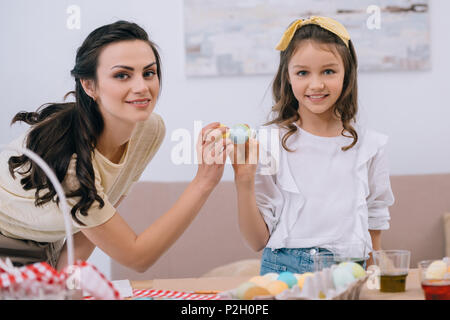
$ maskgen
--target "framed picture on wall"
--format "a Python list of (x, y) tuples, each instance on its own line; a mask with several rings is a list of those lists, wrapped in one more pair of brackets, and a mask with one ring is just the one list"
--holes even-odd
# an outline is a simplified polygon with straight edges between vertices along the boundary
[(279, 52), (274, 49), (285, 29), (293, 21), (315, 15), (332, 17), (342, 23), (349, 32), (358, 55), (359, 71), (381, 71), (430, 70), (429, 0), (343, 0), (339, 1), (323, 0), (226, 0), (184, 0), (184, 24), (186, 67), (186, 76), (217, 76), (274, 74), (278, 62)]

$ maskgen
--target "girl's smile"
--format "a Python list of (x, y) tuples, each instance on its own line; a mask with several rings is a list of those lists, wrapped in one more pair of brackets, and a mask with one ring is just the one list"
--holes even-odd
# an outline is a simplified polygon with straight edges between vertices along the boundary
[(325, 94), (317, 95), (319, 94), (316, 94), (312, 95), (306, 95), (307, 98), (313, 103), (318, 103), (323, 102), (328, 96), (329, 98), (329, 94)]

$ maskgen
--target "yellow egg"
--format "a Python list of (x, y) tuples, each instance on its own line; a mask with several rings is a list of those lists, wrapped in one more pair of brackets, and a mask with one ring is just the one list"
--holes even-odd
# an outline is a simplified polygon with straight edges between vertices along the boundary
[(326, 297), (326, 296), (321, 290), (319, 293), (319, 297), (318, 295), (319, 299), (325, 299)]
[(284, 282), (279, 280), (273, 280), (275, 281), (271, 281), (266, 287), (266, 288), (272, 295), (276, 295), (282, 292), (287, 289), (288, 289), (288, 285)]
[[(227, 138), (230, 136), (230, 130), (227, 130), (223, 135), (222, 133), (222, 137), (226, 139)], [(223, 124), (220, 124), (219, 128), (220, 127), (224, 127), (226, 128), (227, 126)]]
[(248, 280), (248, 282), (256, 283), (255, 284), (261, 287), (264, 287), (272, 280), (268, 278), (264, 278), (263, 276), (255, 276)]
[(243, 299), (244, 296), (246, 291), (250, 288), (256, 286), (256, 284), (252, 282), (243, 282), (236, 290), (236, 297), (239, 299)]
[(243, 299), (246, 300), (252, 300), (254, 297), (259, 296), (268, 296), (272, 294), (266, 289), (262, 287), (258, 286), (253, 286), (255, 287), (250, 287), (244, 294)]
[(310, 272), (306, 272), (308, 273), (301, 274), (299, 278), (298, 279), (297, 285), (302, 289), (306, 278), (309, 277), (314, 276), (314, 274)]

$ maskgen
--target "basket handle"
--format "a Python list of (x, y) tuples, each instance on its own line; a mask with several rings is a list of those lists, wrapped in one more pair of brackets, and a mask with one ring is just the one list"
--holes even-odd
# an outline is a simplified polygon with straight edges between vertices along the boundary
[(7, 149), (19, 152), (24, 154), (31, 159), (45, 172), (47, 176), (50, 180), (54, 187), (59, 198), (64, 218), (65, 229), (66, 233), (66, 237), (68, 252), (68, 266), (72, 266), (74, 263), (74, 252), (72, 230), (71, 217), (69, 213), (69, 209), (64, 191), (54, 172), (41, 157), (32, 151), (26, 148), (21, 147), (17, 147), (9, 145), (0, 145), (0, 149)]

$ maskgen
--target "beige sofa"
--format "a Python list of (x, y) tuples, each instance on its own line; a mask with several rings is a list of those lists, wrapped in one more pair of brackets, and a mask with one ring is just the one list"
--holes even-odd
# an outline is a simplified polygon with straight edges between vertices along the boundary
[[(259, 259), (261, 254), (253, 251), (246, 245), (239, 231), (237, 219), (236, 192), (232, 181), (222, 181), (213, 192), (197, 217), (175, 244), (149, 269), (144, 273), (137, 273), (113, 261), (111, 267), (111, 276), (112, 280), (125, 279), (141, 280), (159, 278), (198, 277), (215, 268), (237, 261), (247, 259)], [(416, 267), (419, 260), (441, 258), (445, 256), (444, 213), (450, 211), (450, 174), (391, 176), (391, 182), (396, 201), (391, 208), (391, 228), (382, 234), (382, 246), (386, 249), (407, 249), (412, 251), (411, 266)], [(136, 232), (140, 233), (156, 219), (173, 205), (188, 183), (184, 182), (139, 182), (133, 188), (127, 199), (119, 206), (119, 212)]]

